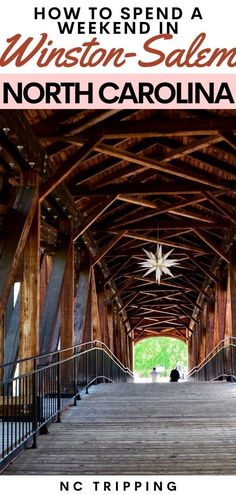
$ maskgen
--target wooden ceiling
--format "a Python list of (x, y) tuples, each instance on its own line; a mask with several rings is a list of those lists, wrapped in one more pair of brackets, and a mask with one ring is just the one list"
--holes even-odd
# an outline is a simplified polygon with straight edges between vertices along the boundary
[[(90, 110), (54, 111), (30, 110), (23, 113), (31, 128), (30, 136), (25, 136), (38, 145), (38, 153), (44, 154), (43, 167), (41, 158), (30, 162), (22, 158), (19, 136), (5, 131), (0, 133), (2, 147), (0, 168), (3, 199), (0, 204), (3, 225), (5, 210), (11, 206), (14, 188), (19, 180), (20, 170), (25, 168), (25, 163), (38, 169), (42, 177), (40, 192), (42, 203), (42, 244), (47, 249), (55, 243), (59, 221), (68, 217), (74, 219), (74, 239), (79, 248), (83, 242), (81, 235), (89, 230), (96, 244), (92, 262), (98, 269), (101, 261), (105, 262), (110, 274), (106, 279), (106, 283), (113, 279), (130, 327), (134, 332), (136, 341), (144, 337), (158, 335), (170, 335), (186, 340), (186, 328), (193, 332), (200, 311), (209, 292), (209, 288), (224, 277), (224, 268), (230, 260), (229, 248), (235, 234), (236, 134), (236, 113), (232, 111), (159, 111), (149, 110), (125, 111), (112, 110), (108, 111)], [(179, 260), (179, 266), (172, 268), (173, 277), (163, 276), (159, 287), (153, 275), (145, 276), (139, 264), (145, 257), (143, 248), (154, 252), (157, 241), (157, 230), (164, 252), (174, 248), (173, 257)], [(61, 187), (66, 194), (67, 202), (61, 198)], [(6, 175), (9, 183), (6, 188)]]

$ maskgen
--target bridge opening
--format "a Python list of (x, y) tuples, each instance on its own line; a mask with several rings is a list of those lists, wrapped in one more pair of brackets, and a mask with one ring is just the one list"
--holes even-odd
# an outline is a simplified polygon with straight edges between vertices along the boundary
[(169, 381), (170, 371), (177, 366), (182, 380), (186, 379), (188, 368), (188, 354), (187, 345), (178, 339), (167, 337), (154, 337), (144, 339), (136, 344), (134, 347), (134, 373), (136, 382), (151, 381), (150, 372), (155, 367), (158, 374), (157, 377), (158, 381)]

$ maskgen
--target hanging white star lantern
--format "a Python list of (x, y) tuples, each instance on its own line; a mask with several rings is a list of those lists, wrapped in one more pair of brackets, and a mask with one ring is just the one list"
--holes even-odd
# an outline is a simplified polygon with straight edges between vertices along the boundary
[(162, 273), (174, 277), (169, 268), (178, 265), (178, 260), (174, 259), (167, 259), (173, 251), (173, 249), (166, 253), (167, 254), (162, 255), (162, 245), (157, 244), (157, 248), (156, 253), (153, 253), (144, 249), (143, 250), (147, 256), (147, 259), (143, 262), (138, 263), (144, 268), (148, 268), (148, 271), (143, 275), (145, 276), (155, 271), (156, 280), (160, 286), (160, 282)]

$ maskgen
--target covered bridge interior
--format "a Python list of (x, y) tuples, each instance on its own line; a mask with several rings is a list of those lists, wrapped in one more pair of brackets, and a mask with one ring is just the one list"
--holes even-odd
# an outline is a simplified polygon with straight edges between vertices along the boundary
[[(36, 361), (25, 358), (52, 353), (61, 349), (70, 349), (63, 355), (70, 359), (74, 347), (92, 342), (103, 343), (125, 369), (133, 370), (133, 344), (144, 338), (169, 335), (188, 343), (190, 376), (196, 380), (211, 380), (224, 376), (235, 376), (236, 372), (232, 350), (236, 333), (236, 257), (235, 244), (236, 116), (234, 111), (82, 110), (36, 110), (1, 111), (0, 119), (0, 363), (14, 363), (19, 360), (20, 375), (33, 372)], [(171, 268), (172, 276), (162, 273), (160, 284), (155, 281), (155, 273), (146, 274), (141, 264), (147, 256), (144, 250), (155, 253), (157, 244), (162, 245), (163, 255), (173, 249), (170, 257), (178, 261), (178, 265)], [(14, 378), (15, 366), (0, 366), (1, 384)], [(17, 281), (20, 289), (17, 297)]]

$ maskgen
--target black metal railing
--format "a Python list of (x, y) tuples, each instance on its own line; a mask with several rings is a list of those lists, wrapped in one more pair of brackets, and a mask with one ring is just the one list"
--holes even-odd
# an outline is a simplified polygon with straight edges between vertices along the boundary
[(236, 379), (236, 338), (232, 337), (228, 337), (220, 342), (208, 355), (200, 364), (196, 366), (189, 372), (188, 377), (189, 380), (200, 381), (209, 381), (218, 380), (224, 378), (232, 379)]
[[(122, 364), (103, 342), (93, 341), (81, 345), (34, 357), (5, 364), (0, 366), (0, 375), (3, 379), (0, 383), (0, 468), (2, 468), (26, 446), (36, 448), (38, 433), (47, 433), (47, 425), (53, 421), (60, 422), (61, 412), (70, 405), (76, 405), (82, 391), (88, 392), (88, 388), (93, 384), (101, 382), (125, 382), (134, 378), (132, 372)], [(9, 368), (16, 370), (14, 377), (9, 378)]]

